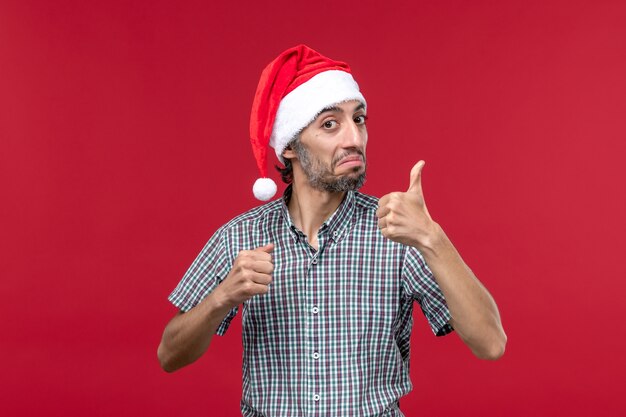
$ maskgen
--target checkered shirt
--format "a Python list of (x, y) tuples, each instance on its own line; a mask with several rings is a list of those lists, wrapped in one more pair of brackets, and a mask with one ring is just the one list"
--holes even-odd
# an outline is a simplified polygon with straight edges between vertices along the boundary
[[(289, 186), (283, 198), (253, 209), (237, 217), (219, 229), (206, 245), (168, 299), (182, 311), (188, 311), (208, 295), (228, 274), (239, 251), (253, 249), (270, 243), (274, 244), (273, 258), (275, 269), (268, 293), (252, 297), (242, 307), (243, 343), (243, 392), (241, 406), (243, 416), (387, 416), (401, 416), (398, 400), (412, 389), (409, 373), (410, 341), (413, 301), (417, 301), (436, 336), (451, 332), (449, 312), (442, 294), (422, 256), (417, 250), (384, 238), (377, 227), (377, 199), (357, 192), (348, 192), (339, 208), (321, 227), (318, 234), (319, 251), (309, 245), (306, 236), (292, 224), (286, 204), (292, 191)], [(234, 307), (220, 324), (216, 334), (223, 335), (239, 309)]]

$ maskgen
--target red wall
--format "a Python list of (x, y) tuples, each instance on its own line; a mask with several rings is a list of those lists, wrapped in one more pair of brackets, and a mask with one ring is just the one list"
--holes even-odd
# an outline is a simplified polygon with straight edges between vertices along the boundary
[(261, 67), (286, 47), (303, 42), (329, 56), (349, 62), (369, 102), (369, 178), (364, 191), (378, 196), (407, 188), (410, 168), (419, 159), (427, 160), (423, 182), (429, 209), (497, 300), (509, 339), (506, 355), (497, 363), (476, 360), (455, 336), (435, 339), (420, 316), (413, 335), (412, 372), (414, 391), (401, 402), (407, 416), (620, 416), (626, 413), (623, 391), (626, 371), (624, 314), (626, 209), (623, 167), (626, 135), (626, 3), (622, 1), (399, 1), (354, 3), (273, 1), (270, 6), (261, 2), (151, 1), (0, 1), (0, 354), (0, 414), (10, 416), (236, 416), (241, 390), (240, 320), (194, 365), (170, 376), (159, 369), (155, 353), (165, 323), (176, 312), (165, 299), (213, 231), (229, 218), (257, 204), (250, 189), (257, 174), (248, 142), (248, 115)]

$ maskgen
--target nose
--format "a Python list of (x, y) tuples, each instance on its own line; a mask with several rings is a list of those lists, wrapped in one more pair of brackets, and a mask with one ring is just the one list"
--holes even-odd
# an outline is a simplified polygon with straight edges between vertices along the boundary
[(346, 126), (343, 137), (343, 144), (342, 142), (344, 148), (352, 148), (363, 149), (367, 140), (367, 131), (364, 125), (359, 125), (353, 121), (344, 125)]

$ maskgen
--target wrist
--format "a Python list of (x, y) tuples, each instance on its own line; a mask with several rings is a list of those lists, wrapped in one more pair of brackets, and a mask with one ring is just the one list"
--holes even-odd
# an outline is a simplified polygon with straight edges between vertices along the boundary
[(210, 304), (213, 310), (216, 311), (228, 312), (229, 311), (236, 306), (229, 298), (227, 293), (223, 289), (220, 283), (209, 296), (211, 300)]
[(425, 255), (437, 256), (439, 254), (444, 250), (447, 245), (449, 241), (445, 233), (438, 223), (433, 221), (429, 231), (421, 240), (418, 249)]

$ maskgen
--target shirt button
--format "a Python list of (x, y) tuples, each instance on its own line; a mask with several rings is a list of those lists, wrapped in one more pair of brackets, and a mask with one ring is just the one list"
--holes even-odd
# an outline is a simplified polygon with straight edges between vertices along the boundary
[(316, 395), (313, 396), (313, 400), (317, 402), (318, 401), (320, 400), (320, 396), (316, 394)]
[(319, 310), (320, 309), (316, 306), (314, 306), (313, 308), (312, 306), (311, 312), (314, 314), (318, 314)]
[(334, 231), (333, 234), (334, 237), (336, 237), (340, 234), (339, 233), (338, 231)]
[(319, 359), (320, 355), (318, 352), (314, 352), (312, 355), (313, 359)]
[(316, 258), (312, 260), (313, 265), (314, 264), (317, 264), (317, 259)]

